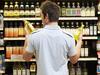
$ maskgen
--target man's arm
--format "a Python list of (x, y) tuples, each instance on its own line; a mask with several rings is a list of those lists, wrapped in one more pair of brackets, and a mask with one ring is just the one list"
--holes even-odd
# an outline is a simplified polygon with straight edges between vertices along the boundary
[(70, 58), (70, 62), (73, 64), (77, 63), (78, 60), (80, 56), (81, 47), (82, 43), (82, 34), (81, 34), (78, 41), (77, 40), (77, 44), (75, 48), (76, 52), (76, 54), (72, 56), (68, 57)]
[(30, 38), (31, 37), (26, 37), (26, 39), (24, 45), (24, 50), (25, 50), (23, 55), (23, 59), (27, 61), (28, 61), (33, 58), (32, 57), (34, 54), (32, 44), (32, 42)]

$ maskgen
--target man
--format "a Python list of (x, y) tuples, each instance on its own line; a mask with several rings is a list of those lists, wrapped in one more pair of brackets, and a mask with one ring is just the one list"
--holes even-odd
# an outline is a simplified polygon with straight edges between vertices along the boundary
[(67, 58), (69, 57), (71, 63), (74, 64), (78, 61), (78, 59), (80, 56), (80, 52), (82, 40), (82, 33), (80, 36), (79, 41), (78, 39), (77, 44), (75, 48), (75, 42), (73, 36), (70, 34), (62, 31), (60, 27), (59, 27), (57, 22), (59, 18), (59, 7), (54, 3), (50, 1), (44, 1), (46, 2), (42, 3), (41, 8), (41, 12), (42, 20), (44, 27), (44, 28), (35, 32), (34, 32), (31, 34), (27, 36), (27, 41), (26, 50), (23, 56), (24, 59), (26, 60), (30, 60), (34, 54), (36, 56), (37, 68), (37, 75), (68, 75), (68, 71), (67, 66), (68, 59)]

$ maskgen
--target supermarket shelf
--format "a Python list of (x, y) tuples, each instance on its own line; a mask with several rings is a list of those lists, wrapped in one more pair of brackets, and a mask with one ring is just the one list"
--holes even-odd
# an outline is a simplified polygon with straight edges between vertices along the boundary
[(25, 37), (20, 37), (16, 38), (12, 37), (13, 38), (4, 38), (4, 40), (25, 40)]
[(15, 17), (17, 18), (4, 18), (4, 21), (8, 20), (6, 21), (18, 20), (41, 20), (41, 18), (28, 17), (29, 18), (22, 17), (24, 18), (19, 18)]
[(97, 61), (97, 58), (79, 58), (78, 62), (79, 61)]
[(98, 31), (98, 34), (100, 34), (100, 31)]
[(98, 20), (98, 17), (62, 17), (60, 18), (58, 19), (60, 20)]
[(98, 14), (100, 14), (100, 11), (98, 11)]
[[(17, 60), (5, 59), (5, 62), (35, 62), (37, 60), (33, 59), (29, 61), (21, 60)], [(79, 58), (78, 62), (79, 61), (97, 61), (97, 58)]]
[(3, 28), (0, 28), (0, 30), (3, 30)]
[[(98, 20), (98, 17), (60, 17), (59, 20)], [(26, 18), (21, 18), (15, 17), (17, 18), (4, 18), (5, 22), (7, 19), (7, 21), (16, 20), (41, 20), (41, 18), (30, 17)]]
[(0, 50), (4, 50), (4, 47), (0, 47)]
[(85, 36), (84, 35), (83, 40), (97, 40), (99, 38), (96, 36), (87, 36), (89, 37)]
[(35, 62), (37, 60), (33, 59), (29, 61), (21, 60), (17, 60), (5, 59), (5, 62)]
[(0, 70), (0, 71), (0, 75), (4, 73), (6, 72), (2, 70)]
[[(11, 38), (4, 38), (4, 40), (25, 40), (25, 37), (19, 37), (15, 38), (13, 37)], [(90, 36), (86, 37), (83, 37), (83, 40), (96, 40), (97, 38), (97, 36)]]

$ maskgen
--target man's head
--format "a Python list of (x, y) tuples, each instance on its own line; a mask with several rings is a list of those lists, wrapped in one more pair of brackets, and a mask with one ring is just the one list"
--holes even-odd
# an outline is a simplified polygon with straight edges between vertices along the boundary
[(40, 8), (41, 8), (41, 13), (42, 19), (42, 23), (45, 25), (51, 22), (57, 22), (59, 18), (59, 14), (60, 10), (58, 5), (57, 7), (57, 4), (53, 2), (49, 1), (44, 1), (46, 2), (43, 2)]

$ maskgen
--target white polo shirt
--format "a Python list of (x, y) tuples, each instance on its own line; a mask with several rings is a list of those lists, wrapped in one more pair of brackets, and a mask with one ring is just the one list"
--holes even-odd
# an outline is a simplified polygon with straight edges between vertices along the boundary
[(67, 59), (68, 57), (66, 56), (74, 56), (76, 53), (75, 46), (75, 42), (71, 34), (63, 32), (56, 22), (55, 23), (51, 23), (51, 25), (47, 25), (42, 29), (38, 31), (32, 33), (28, 38), (28, 44), (26, 50), (29, 52), (35, 53), (37, 65), (37, 75), (68, 75), (68, 71), (67, 67), (68, 59)]

